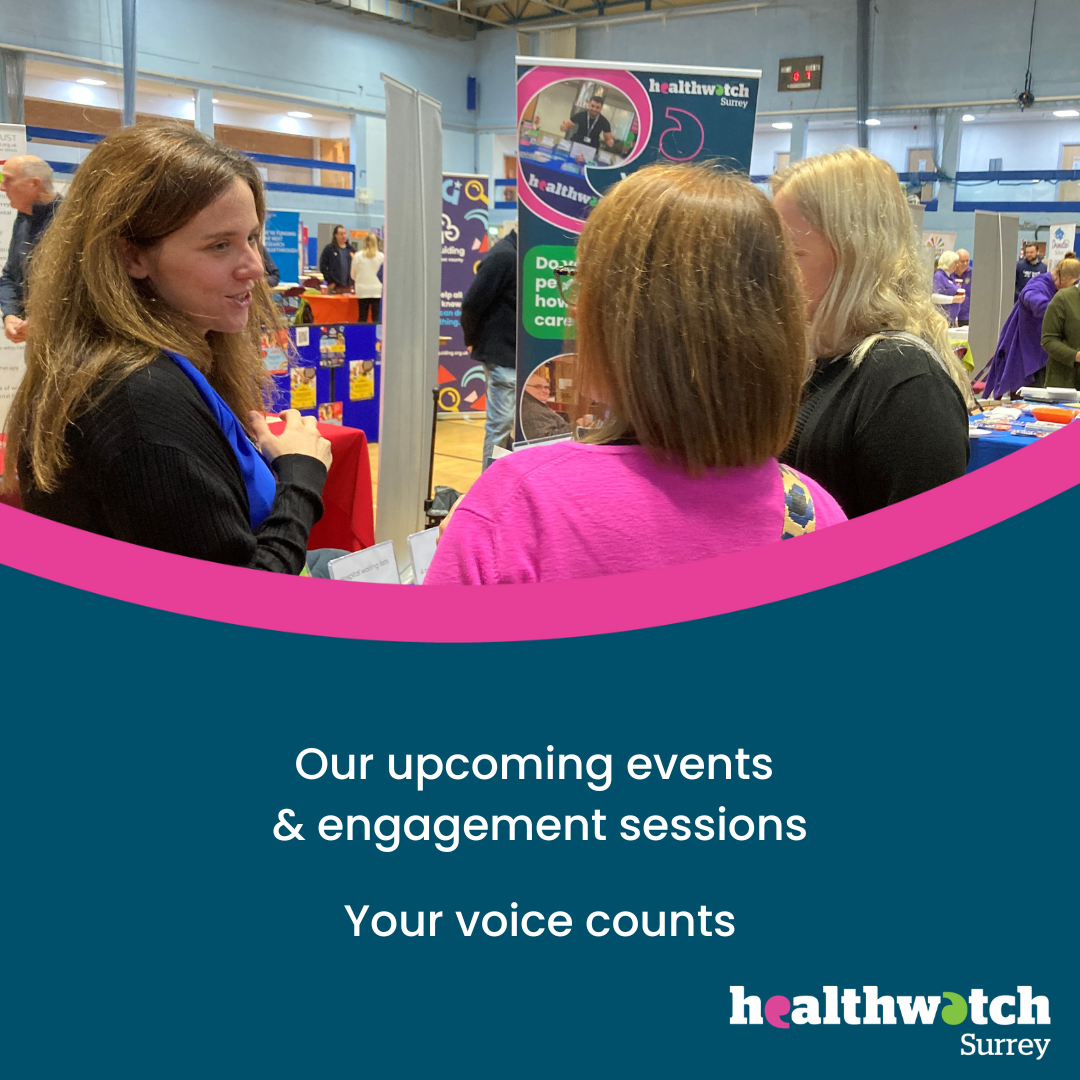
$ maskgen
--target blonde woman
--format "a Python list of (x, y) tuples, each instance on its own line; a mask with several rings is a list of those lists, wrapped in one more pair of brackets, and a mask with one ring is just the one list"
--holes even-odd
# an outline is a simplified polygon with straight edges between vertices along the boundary
[(893, 504), (964, 474), (968, 457), (967, 403), (972, 399), (966, 376), (948, 345), (946, 322), (931, 301), (928, 270), (897, 175), (887, 163), (862, 150), (847, 150), (799, 161), (773, 179), (774, 201), (792, 243), (807, 304), (810, 353), (814, 360), (792, 440), (780, 458), (827, 487), (850, 518)]
[(377, 238), (374, 233), (370, 232), (364, 236), (361, 251), (352, 257), (351, 275), (355, 285), (355, 293), (359, 302), (359, 321), (379, 323), (381, 314), (382, 281), (377, 277), (385, 261), (385, 255), (379, 250)]
[(68, 525), (143, 546), (222, 563), (293, 574), (304, 571), (309, 530), (322, 514), (321, 492), (331, 460), (328, 441), (320, 437), (313, 420), (289, 410), (283, 434), (271, 435), (261, 414), (266, 377), (260, 354), (260, 329), (276, 325), (259, 245), (266, 210), (261, 180), (250, 160), (181, 124), (138, 125), (108, 137), (81, 164), (60, 210), (35, 253), (30, 275), (27, 371), (12, 404), (7, 426), (9, 461), (16, 462), (23, 508)]
[(794, 268), (778, 217), (765, 196), (743, 176), (700, 166), (654, 165), (636, 172), (606, 193), (586, 222), (577, 251), (576, 283), (565, 299), (577, 308), (577, 382), (606, 407), (606, 418), (581, 442), (559, 441), (496, 459), (457, 506), (425, 579), (425, 585), (523, 583), (600, 576), (710, 558), (843, 521), (843, 515), (827, 491), (775, 460), (792, 434), (805, 370), (805, 320)]
[(953, 326), (957, 321), (959, 311), (966, 295), (961, 283), (954, 275), (954, 271), (961, 261), (959, 254), (954, 251), (948, 250), (941, 253), (933, 277), (931, 299), (948, 323)]

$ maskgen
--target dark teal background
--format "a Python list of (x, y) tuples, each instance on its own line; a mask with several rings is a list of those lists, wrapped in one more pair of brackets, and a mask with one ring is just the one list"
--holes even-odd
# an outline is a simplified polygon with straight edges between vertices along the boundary
[[(328, 640), (237, 628), (141, 609), (0, 568), (6, 638), (4, 712), (6, 1074), (13, 1077), (585, 1078), (1075, 1076), (1075, 617), (1068, 587), (1032, 604), (1026, 574), (1080, 534), (1080, 488), (984, 533), (877, 575), (779, 604), (692, 624), (590, 639), (502, 645), (426, 646)], [(765, 998), (876, 984), (881, 994), (1010, 993), (1024, 983), (1050, 998), (1051, 1026), (813, 1027), (730, 1027), (730, 983)], [(465, 842), (450, 855), (418, 842), (383, 855), (370, 843), (318, 840), (314, 825), (324, 813), (590, 814), (607, 813), (608, 841)], [(604, 794), (570, 782), (435, 781), (426, 791), (385, 778), (387, 753), (542, 753), (549, 742), (560, 752), (614, 754), (615, 780)], [(617, 840), (622, 814), (710, 814), (721, 804), (733, 813), (803, 814), (809, 835), (802, 843)], [(583, 923), (589, 911), (699, 909), (734, 912), (733, 938), (590, 938)], [(624, 763), (631, 753), (736, 753), (770, 754), (775, 776), (767, 781), (630, 781)], [(573, 914), (569, 938), (462, 938), (452, 912), (509, 908)], [(445, 911), (436, 939), (353, 937), (344, 906)], [(304, 782), (292, 763), (303, 748), (376, 754), (374, 780)], [(1045, 1058), (960, 1057), (963, 1036), (1052, 1038)], [(271, 833), (281, 807), (294, 808), (312, 840), (282, 844)]]

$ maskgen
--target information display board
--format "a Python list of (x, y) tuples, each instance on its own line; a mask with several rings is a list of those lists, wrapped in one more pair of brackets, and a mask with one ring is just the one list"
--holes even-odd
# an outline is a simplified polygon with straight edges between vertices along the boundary
[(442, 195), (441, 250), (440, 340), (438, 377), (440, 413), (484, 412), (486, 405), (486, 383), (483, 365), (473, 360), (465, 346), (461, 326), (461, 303), (476, 275), (480, 263), (490, 247), (487, 229), (489, 214), (488, 176), (448, 173), (443, 176)]
[[(590, 212), (607, 189), (637, 169), (656, 162), (719, 161), (748, 173), (760, 77), (759, 70), (545, 59), (517, 57), (518, 186), (519, 216), (516, 446), (571, 435), (577, 398), (574, 375), (573, 326), (557, 288), (556, 268), (575, 263), (577, 239)], [(547, 382), (547, 391), (528, 403), (523, 415), (523, 398), (531, 385)], [(560, 422), (554, 422), (544, 409), (557, 413)]]

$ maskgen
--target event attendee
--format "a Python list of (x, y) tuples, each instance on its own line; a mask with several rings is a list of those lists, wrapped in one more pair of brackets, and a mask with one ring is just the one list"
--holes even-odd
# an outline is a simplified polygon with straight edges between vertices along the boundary
[(1080, 262), (1071, 251), (1054, 269), (1063, 283), (1047, 307), (1044, 317), (1041, 343), (1047, 354), (1046, 386), (1080, 388), (1080, 302), (1080, 290), (1072, 286), (1080, 279)]
[(973, 401), (966, 375), (948, 345), (945, 321), (932, 304), (922, 247), (917, 240), (910, 211), (893, 168), (865, 150), (846, 150), (798, 161), (773, 179), (776, 207), (790, 234), (808, 303), (810, 348), (815, 359), (793, 438), (781, 459), (816, 479), (834, 495), (850, 518), (923, 492), (965, 473), (969, 447), (966, 403)]
[(78, 168), (60, 213), (35, 253), (28, 307), (32, 328), (26, 348), (26, 371), (8, 417), (8, 452), (17, 463), (23, 508), (65, 524), (136, 544), (211, 561), (293, 574), (304, 571), (308, 533), (322, 513), (321, 493), (331, 458), (328, 442), (320, 437), (313, 420), (289, 410), (283, 433), (272, 436), (261, 413), (266, 379), (260, 352), (261, 328), (279, 325), (264, 277), (259, 239), (266, 212), (262, 183), (251, 160), (180, 123), (139, 124), (105, 138)]
[(1046, 381), (1047, 352), (1042, 343), (1044, 316), (1049, 305), (1059, 290), (1075, 284), (1080, 275), (1080, 263), (1073, 258), (1066, 258), (1055, 267), (1054, 271), (1031, 279), (1025, 286), (1004, 325), (995, 352), (988, 369), (985, 382), (987, 396), (995, 398), (1015, 393), (1023, 386), (1055, 385)]
[(603, 97), (594, 94), (589, 100), (586, 109), (571, 113), (570, 118), (561, 124), (561, 130), (573, 141), (599, 150), (603, 145), (610, 149), (614, 146), (614, 138), (611, 132), (609, 120), (602, 115)]
[(968, 326), (970, 321), (972, 267), (970, 253), (965, 249), (961, 248), (957, 250), (958, 261), (953, 272), (953, 276), (964, 293), (963, 300), (957, 311), (956, 326)]
[(568, 422), (558, 413), (549, 407), (547, 403), (551, 397), (550, 373), (547, 365), (543, 365), (531, 373), (525, 383), (521, 404), (521, 424), (524, 437), (528, 440), (540, 440), (570, 434), (571, 428)]
[(493, 247), (478, 269), (476, 276), (462, 302), (461, 320), (464, 342), (471, 355), (483, 364), (487, 383), (485, 404), (486, 416), (482, 461), (482, 469), (486, 470), (491, 464), (494, 447), (505, 443), (513, 430), (516, 391), (517, 269), (517, 232), (512, 230)]
[(351, 270), (353, 252), (348, 242), (346, 228), (342, 225), (335, 225), (333, 239), (324, 248), (320, 256), (319, 269), (331, 292), (340, 292), (347, 291), (352, 287)]
[(260, 240), (259, 250), (263, 262), (264, 274), (268, 287), (272, 289), (276, 287), (280, 282), (281, 277), (280, 271), (275, 262)]
[(379, 276), (386, 257), (379, 249), (377, 238), (373, 232), (368, 232), (363, 239), (361, 251), (354, 255), (351, 262), (351, 275), (359, 305), (359, 322), (381, 322), (381, 300), (383, 283)]
[(3, 177), (0, 188), (17, 214), (13, 228), (6, 262), (0, 276), (0, 308), (5, 336), (13, 343), (25, 342), (28, 327), (25, 308), (30, 257), (52, 220), (61, 200), (53, 188), (53, 170), (44, 160), (31, 155), (20, 155), (3, 162)]
[(780, 466), (775, 457), (791, 438), (805, 369), (805, 327), (797, 277), (778, 217), (763, 194), (742, 175), (699, 165), (656, 164), (639, 170), (607, 191), (587, 220), (577, 250), (577, 383), (607, 408), (606, 418), (580, 442), (565, 441), (523, 449), (496, 461), (458, 504), (426, 577), (425, 585), (541, 582), (613, 574), (705, 559), (765, 544), (844, 520), (834, 500), (816, 483)]
[(1032, 241), (1025, 241), (1022, 246), (1022, 258), (1017, 262), (1014, 295), (1014, 303), (1019, 297), (1020, 292), (1031, 279), (1047, 272), (1047, 266), (1039, 257), (1037, 245)]
[(950, 325), (955, 324), (957, 319), (956, 313), (965, 298), (962, 289), (953, 272), (960, 260), (957, 252), (948, 250), (941, 253), (938, 259), (938, 266), (933, 275), (932, 292), (932, 300)]

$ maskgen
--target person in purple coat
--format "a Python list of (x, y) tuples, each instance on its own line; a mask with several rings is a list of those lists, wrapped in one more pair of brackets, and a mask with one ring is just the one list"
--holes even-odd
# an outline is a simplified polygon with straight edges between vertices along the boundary
[(996, 397), (1014, 393), (1022, 386), (1041, 385), (1044, 378), (1043, 371), (1047, 362), (1047, 354), (1041, 343), (1043, 317), (1048, 306), (1058, 290), (1074, 283), (1062, 279), (1058, 267), (1052, 272), (1042, 274), (1030, 280), (1021, 291), (1019, 298), (1004, 325), (986, 379), (986, 397)]
[(959, 261), (958, 253), (950, 250), (942, 252), (938, 259), (938, 266), (933, 277), (931, 298), (951, 327), (956, 324), (959, 307), (965, 298), (962, 290), (953, 273)]

